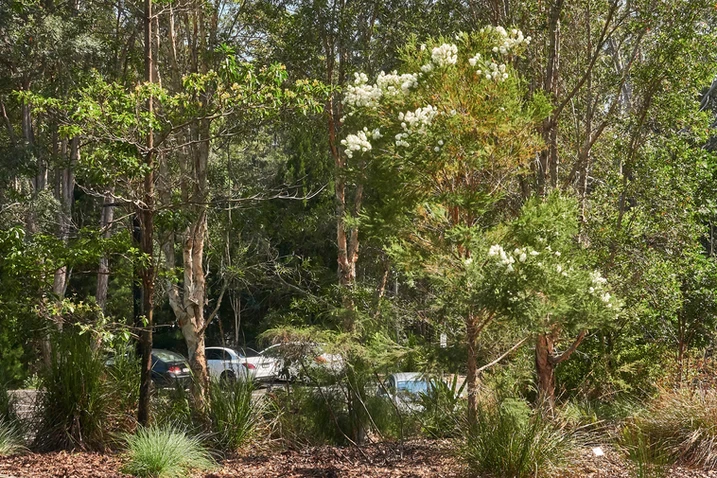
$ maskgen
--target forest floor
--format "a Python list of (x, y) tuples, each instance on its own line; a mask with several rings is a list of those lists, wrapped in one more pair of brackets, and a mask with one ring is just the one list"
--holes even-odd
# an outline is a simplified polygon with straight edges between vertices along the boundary
[[(299, 451), (288, 451), (270, 450), (254, 451), (226, 458), (215, 471), (196, 476), (204, 478), (228, 478), (232, 477), (263, 478), (285, 477), (298, 478), (367, 477), (371, 478), (386, 477), (418, 478), (437, 477), (466, 477), (466, 470), (454, 455), (455, 441), (416, 440), (405, 443), (401, 457), (401, 448), (396, 444), (379, 444), (366, 446), (361, 449), (324, 446), (307, 448)], [(0, 478), (94, 478), (127, 477), (119, 471), (122, 461), (120, 455), (108, 454), (55, 452), (51, 453), (31, 453), (0, 459)], [(595, 457), (587, 447), (573, 460), (570, 470), (556, 475), (561, 478), (628, 478), (633, 475), (625, 461), (617, 451), (606, 449), (603, 457)], [(692, 470), (673, 466), (664, 476), (675, 478), (704, 478), (717, 477), (717, 471)]]

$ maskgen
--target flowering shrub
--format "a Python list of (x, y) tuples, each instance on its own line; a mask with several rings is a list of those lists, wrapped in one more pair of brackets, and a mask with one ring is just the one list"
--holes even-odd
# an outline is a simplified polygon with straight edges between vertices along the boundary
[[(504, 137), (490, 138), (497, 128), (507, 131), (525, 131), (524, 124), (546, 114), (547, 101), (542, 105), (540, 100), (524, 104), (516, 96), (518, 83), (513, 82), (498, 90), (490, 84), (505, 83), (511, 76), (511, 60), (523, 53), (530, 40), (517, 30), (508, 31), (501, 27), (487, 27), (474, 34), (459, 34), (452, 43), (440, 39), (433, 45), (408, 45), (405, 57), (406, 72), (380, 73), (372, 85), (365, 73), (355, 73), (353, 83), (346, 87), (344, 98), (346, 115), (343, 120), (348, 133), (342, 143), (344, 153), (351, 159), (355, 154), (388, 155), (400, 154), (412, 161), (423, 155), (434, 156), (438, 153), (451, 153), (457, 148), (484, 143), (495, 144), (508, 139)], [(522, 150), (532, 150), (538, 142), (530, 133), (522, 133), (522, 141), (510, 140), (510, 163), (527, 156)], [(507, 159), (494, 148), (481, 151), (469, 151), (468, 167), (483, 166), (469, 161), (477, 158)], [(378, 127), (390, 134), (393, 141), (378, 142), (360, 131)], [(446, 152), (443, 147), (449, 137), (458, 140)], [(481, 120), (485, 123), (477, 127), (476, 123)]]

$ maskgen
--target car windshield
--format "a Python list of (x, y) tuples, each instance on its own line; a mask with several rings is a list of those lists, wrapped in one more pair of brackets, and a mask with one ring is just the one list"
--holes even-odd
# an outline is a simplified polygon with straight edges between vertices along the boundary
[(396, 386), (397, 390), (412, 394), (427, 393), (428, 391), (428, 382), (423, 379), (415, 379), (417, 380), (399, 381)]
[(164, 350), (154, 350), (152, 353), (153, 356), (160, 360), (164, 362), (184, 362), (185, 358), (179, 354), (170, 351)]

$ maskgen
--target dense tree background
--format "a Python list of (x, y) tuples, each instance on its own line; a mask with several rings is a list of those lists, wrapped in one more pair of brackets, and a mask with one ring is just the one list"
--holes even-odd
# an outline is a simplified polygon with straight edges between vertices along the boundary
[[(308, 328), (339, 334), (338, 348), (383, 370), (463, 371), (492, 361), (527, 335), (531, 337), (506, 360), (485, 372), (497, 380), (510, 373), (519, 392), (531, 397), (533, 345), (549, 338), (549, 349), (579, 351), (555, 369), (558, 396), (610, 397), (648, 392), (659, 379), (689, 380), (712, 354), (717, 313), (715, 248), (716, 184), (712, 134), (714, 119), (714, 4), (706, 1), (481, 1), (369, 0), (161, 2), (153, 18), (154, 83), (145, 83), (144, 5), (139, 2), (6, 0), (0, 4), (0, 289), (0, 381), (18, 384), (36, 372), (48, 356), (47, 331), (78, 321), (109, 329), (136, 323), (138, 271), (153, 265), (155, 345), (195, 355), (203, 343), (258, 347)], [(386, 149), (348, 158), (340, 141), (352, 133), (343, 96), (359, 71), (373, 81), (381, 71), (417, 71), (410, 52), (454, 41), (459, 31), (474, 34), (487, 24), (519, 29), (533, 38), (523, 53), (509, 60), (518, 102), (542, 105), (529, 132), (536, 145), (481, 200), (448, 199), (422, 182), (424, 163)], [(464, 288), (465, 260), (485, 256), (491, 243), (538, 248), (525, 231), (556, 239), (584, 272), (600, 270), (620, 304), (616, 318), (545, 324), (500, 304), (500, 296), (456, 296)], [(152, 172), (154, 237), (149, 255), (133, 240), (135, 214), (148, 208), (142, 181)], [(477, 95), (447, 81), (422, 94), (425, 100), (460, 103)], [(556, 233), (534, 208), (563, 197), (562, 229)], [(503, 317), (471, 336), (476, 323), (459, 319), (475, 308)], [(440, 223), (428, 206), (453, 205), (471, 220)], [(549, 297), (543, 305), (561, 311), (560, 293), (527, 282), (515, 285)], [(448, 129), (468, 146), (485, 144), (492, 131), (475, 136)], [(464, 172), (448, 161), (429, 164), (449, 176)], [(479, 110), (471, 118), (487, 125), (500, 116)], [(153, 131), (155, 147), (146, 149), (148, 132)], [(447, 348), (440, 348), (440, 334), (447, 334)], [(481, 272), (478, 281), (499, 280)], [(147, 152), (156, 159), (148, 170)]]

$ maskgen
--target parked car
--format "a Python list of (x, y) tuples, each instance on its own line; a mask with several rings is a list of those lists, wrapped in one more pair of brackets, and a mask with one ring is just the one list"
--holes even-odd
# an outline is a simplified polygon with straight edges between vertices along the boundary
[(181, 354), (163, 349), (152, 349), (152, 362), (151, 375), (154, 385), (159, 388), (181, 386), (189, 386), (191, 379), (191, 372), (188, 364), (186, 360)]
[(325, 352), (322, 344), (291, 342), (271, 345), (260, 352), (262, 359), (266, 361), (266, 366), (273, 365), (272, 373), (276, 379), (284, 381), (291, 381), (301, 378), (305, 378), (306, 372), (318, 369), (332, 373), (340, 373), (344, 368), (344, 362), (342, 356), (338, 354), (332, 354)]
[(232, 382), (236, 380), (246, 380), (254, 377), (256, 366), (248, 361), (245, 356), (230, 348), (226, 347), (205, 347), (205, 354), (207, 362), (208, 371), (211, 378), (227, 382)]
[(250, 348), (243, 348), (238, 351), (243, 361), (251, 371), (255, 380), (260, 381), (269, 381), (276, 378), (276, 373), (277, 363), (276, 358), (271, 356), (271, 354), (265, 354)]
[[(178, 385), (188, 387), (191, 381), (191, 370), (185, 357), (178, 353), (163, 349), (152, 349), (151, 366), (151, 379), (154, 386), (158, 388), (170, 388)], [(117, 361), (117, 356), (112, 352), (105, 362), (106, 367), (114, 367)], [(132, 353), (128, 352), (121, 355), (126, 359), (136, 356)]]
[(402, 411), (409, 412), (420, 412), (423, 408), (420, 401), (421, 394), (428, 394), (430, 387), (430, 379), (421, 373), (415, 372), (393, 373), (387, 378), (381, 391), (388, 394), (388, 398)]

